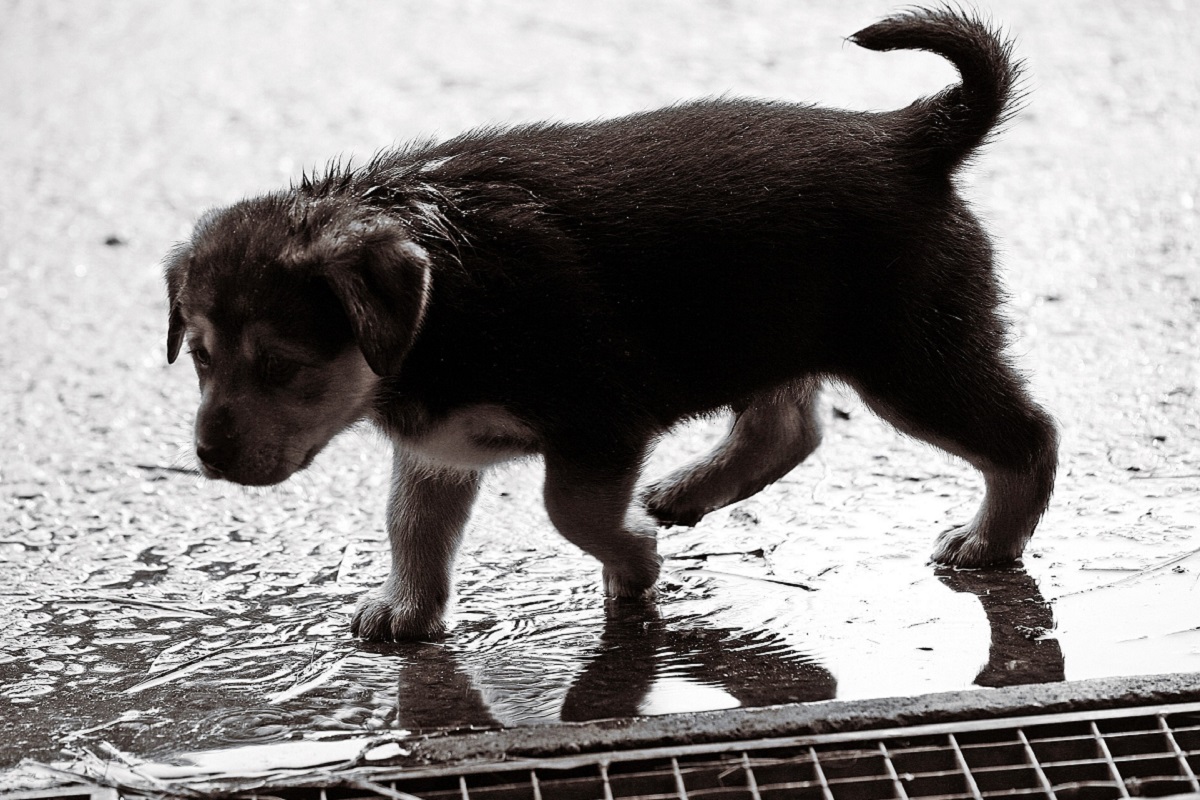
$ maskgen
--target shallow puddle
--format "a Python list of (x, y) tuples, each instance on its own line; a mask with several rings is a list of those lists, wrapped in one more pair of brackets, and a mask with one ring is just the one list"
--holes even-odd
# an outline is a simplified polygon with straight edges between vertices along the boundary
[[(933, 568), (924, 561), (938, 520), (970, 508), (974, 495), (913, 461), (901, 471), (922, 479), (888, 482), (887, 471), (836, 475), (829, 463), (803, 469), (758, 497), (706, 519), (699, 527), (661, 532), (665, 569), (657, 605), (604, 602), (596, 564), (553, 534), (538, 503), (539, 465), (519, 465), (492, 476), (460, 557), (452, 631), (444, 642), (380, 646), (350, 639), (347, 623), (357, 595), (383, 578), (387, 548), (378, 532), (329, 536), (305, 509), (331, 507), (321, 484), (257, 496), (172, 473), (141, 487), (142, 497), (176, 493), (222, 524), (184, 524), (123, 553), (111, 538), (18, 537), (25, 555), (69, 541), (53, 559), (60, 584), (27, 583), (24, 592), (4, 596), (0, 698), (7, 706), (0, 743), (0, 766), (32, 758), (153, 759), (160, 777), (305, 767), (350, 759), (388, 733), (400, 740), (415, 734), (1000, 686), (1109, 675), (1200, 670), (1200, 624), (1194, 612), (1200, 553), (1159, 556), (1173, 541), (1132, 540), (1100, 561), (1067, 524), (1050, 519), (1020, 568), (979, 572)], [(909, 516), (899, 524), (880, 514), (881, 502), (862, 503), (867, 492), (891, 492)], [(700, 425), (668, 452), (704, 447), (721, 430)], [(366, 477), (368, 494), (380, 491), (382, 478)], [(854, 457), (854, 436), (839, 443)], [(64, 559), (76, 581), (63, 580)]]

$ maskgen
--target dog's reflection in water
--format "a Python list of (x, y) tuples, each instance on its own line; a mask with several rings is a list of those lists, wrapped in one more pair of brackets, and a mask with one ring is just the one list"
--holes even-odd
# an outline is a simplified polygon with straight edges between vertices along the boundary
[(836, 679), (815, 660), (789, 648), (781, 639), (769, 633), (669, 624), (644, 605), (610, 603), (599, 652), (581, 673), (566, 696), (561, 715), (563, 721), (581, 721), (611, 717), (635, 716), (646, 711), (645, 704), (659, 678), (661, 662), (668, 660), (678, 665), (671, 672), (694, 685), (718, 688), (742, 706), (752, 707), (795, 702), (812, 702), (836, 697)]
[(988, 661), (975, 677), (974, 684), (986, 687), (996, 687), (1065, 681), (1065, 661), (1059, 642), (1049, 636), (1055, 625), (1052, 608), (1042, 595), (1035, 580), (1021, 567), (1002, 570), (972, 571), (941, 567), (935, 572), (941, 582), (954, 591), (973, 594), (979, 598), (988, 621), (991, 638)]
[[(558, 715), (563, 722), (635, 716), (651, 713), (651, 697), (666, 672), (689, 688), (680, 711), (712, 710), (714, 698), (720, 707), (753, 706), (832, 699), (836, 694), (836, 682), (831, 673), (813, 659), (791, 648), (775, 633), (702, 627), (663, 619), (651, 603), (610, 603), (599, 647), (567, 691)], [(413, 731), (500, 727), (502, 714), (489, 702), (488, 693), (474, 681), (458, 653), (443, 644), (413, 643), (399, 646), (365, 645), (367, 649), (383, 648), (401, 655), (397, 725)], [(707, 702), (699, 699), (701, 691), (707, 696)]]
[[(837, 694), (837, 679), (814, 658), (794, 649), (777, 634), (767, 631), (741, 631), (705, 626), (695, 619), (663, 619), (652, 605), (639, 603), (609, 603), (599, 646), (566, 693), (557, 716), (564, 722), (637, 716), (658, 711), (653, 701), (668, 675), (690, 689), (680, 710), (711, 710), (714, 696), (721, 706), (753, 707), (834, 699)], [(991, 640), (988, 659), (974, 679), (975, 685), (992, 687), (1065, 680), (1064, 658), (1058, 642), (1049, 636), (1054, 627), (1053, 611), (1025, 569), (971, 571), (937, 568), (936, 578), (951, 590), (978, 596), (988, 621)], [(414, 643), (400, 646), (372, 645), (402, 655), (397, 725), (411, 730), (493, 728), (503, 725), (481, 687), (473, 680), (455, 650), (442, 644)]]

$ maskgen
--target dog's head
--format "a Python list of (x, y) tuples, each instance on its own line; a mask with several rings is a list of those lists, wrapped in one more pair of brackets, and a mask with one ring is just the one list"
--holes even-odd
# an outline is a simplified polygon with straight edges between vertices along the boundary
[(304, 199), (279, 195), (243, 202), (204, 216), (189, 241), (179, 245), (167, 260), (166, 275), (169, 302), (168, 361), (173, 363), (186, 342), (199, 379), (201, 398), (195, 426), (195, 448), (205, 475), (248, 485), (274, 485), (307, 466), (332, 437), (370, 412), (381, 377), (396, 374), (421, 325), (430, 293), (430, 270), (427, 255), (395, 220), (364, 212), (345, 201)]

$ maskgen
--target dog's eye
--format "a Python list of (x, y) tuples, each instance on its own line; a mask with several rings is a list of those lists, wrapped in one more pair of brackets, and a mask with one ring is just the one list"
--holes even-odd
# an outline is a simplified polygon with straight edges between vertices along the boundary
[(288, 383), (297, 373), (302, 366), (299, 362), (274, 354), (268, 354), (261, 357), (260, 362), (260, 368), (264, 377), (268, 382), (278, 385)]
[(211, 365), (211, 357), (208, 351), (203, 346), (197, 345), (191, 347), (189, 351), (194, 363), (199, 367), (206, 368)]

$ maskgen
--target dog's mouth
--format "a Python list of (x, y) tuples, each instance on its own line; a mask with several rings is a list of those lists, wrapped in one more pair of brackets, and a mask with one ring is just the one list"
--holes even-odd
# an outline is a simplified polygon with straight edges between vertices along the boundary
[(292, 464), (278, 463), (274, 469), (262, 472), (214, 465), (200, 458), (200, 472), (207, 478), (213, 480), (223, 480), (246, 486), (270, 486), (284, 482), (294, 474), (309, 467), (321, 448), (315, 445), (305, 453), (298, 463)]
[(200, 462), (200, 470), (204, 477), (214, 480), (224, 479), (225, 475), (223, 471), (206, 463), (202, 459)]

